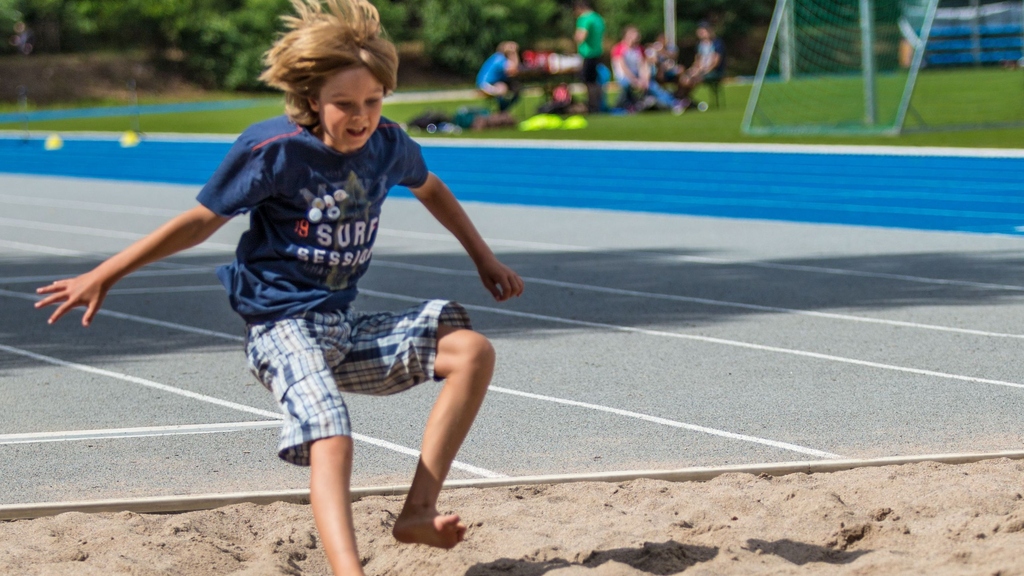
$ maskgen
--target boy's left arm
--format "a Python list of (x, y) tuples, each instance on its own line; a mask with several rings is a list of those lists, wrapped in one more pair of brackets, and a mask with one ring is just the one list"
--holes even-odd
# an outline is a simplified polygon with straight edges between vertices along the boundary
[(512, 270), (499, 261), (478, 232), (468, 216), (450, 190), (435, 174), (429, 173), (427, 180), (422, 186), (410, 189), (434, 217), (459, 240), (475, 264), (485, 287), (489, 290), (497, 301), (507, 301), (510, 297), (522, 295), (524, 287), (523, 280)]

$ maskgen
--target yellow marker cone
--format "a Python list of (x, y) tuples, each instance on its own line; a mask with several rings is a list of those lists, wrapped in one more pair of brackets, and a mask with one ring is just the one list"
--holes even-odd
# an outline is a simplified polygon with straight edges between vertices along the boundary
[(54, 133), (49, 135), (46, 139), (44, 143), (44, 149), (48, 151), (60, 150), (63, 146), (63, 140), (58, 134)]
[(132, 130), (128, 130), (121, 136), (119, 140), (121, 147), (125, 148), (137, 146), (140, 142), (140, 138), (137, 132)]

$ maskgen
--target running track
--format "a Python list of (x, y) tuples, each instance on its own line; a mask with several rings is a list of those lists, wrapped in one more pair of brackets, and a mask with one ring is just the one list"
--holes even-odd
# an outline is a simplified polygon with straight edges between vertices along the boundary
[[(999, 231), (1014, 234), (1018, 203), (1006, 175), (1022, 162), (1017, 157), (923, 156), (800, 149), (769, 152), (749, 149), (537, 149), (506, 142), (504, 151), (458, 147), (450, 142), (425, 147), (430, 164), (466, 201), (468, 211), (500, 256), (527, 278), (528, 294), (507, 306), (490, 302), (456, 243), (413, 200), (390, 200), (374, 260), (359, 305), (367, 309), (396, 308), (426, 297), (451, 297), (469, 306), (477, 327), (494, 341), (501, 358), (493, 389), (460, 457), (454, 477), (618, 470), (1021, 448), (1024, 399), (1021, 358), (1024, 282), (1020, 239), (1009, 235), (905, 230), (878, 225), (897, 212), (903, 229), (982, 230), (1002, 218)], [(4, 141), (0, 162), (13, 174), (0, 177), (0, 446), (5, 503), (304, 487), (305, 472), (275, 461), (276, 405), (246, 371), (240, 346), (241, 324), (229, 309), (210, 268), (229, 258), (245, 219), (237, 219), (202, 246), (126, 278), (108, 297), (104, 313), (88, 331), (68, 320), (50, 328), (31, 306), (33, 286), (86, 269), (194, 202), (196, 190), (228, 143), (145, 142), (134, 150), (101, 141), (68, 143), (62, 152), (44, 153), (39, 142)], [(426, 412), (437, 389), (427, 386), (389, 399), (348, 397), (358, 441), (355, 483), (361, 485), (407, 481)], [(740, 158), (791, 180), (776, 209), (791, 220), (801, 201), (825, 204), (819, 219), (874, 227), (767, 221), (766, 193), (728, 197), (721, 175), (751, 178), (752, 171), (715, 169)], [(945, 194), (885, 193), (915, 184), (901, 164), (945, 170)], [(725, 217), (640, 213), (660, 205), (683, 206), (736, 210)], [(997, 196), (969, 185), (970, 174), (1002, 187), (1002, 211), (985, 202), (954, 203)], [(800, 195), (798, 160), (825, 172)], [(830, 162), (859, 201), (829, 191), (839, 178), (824, 169)], [(890, 186), (862, 167), (871, 163), (892, 165)], [(572, 170), (578, 179), (555, 185), (536, 174)], [(178, 167), (177, 185), (122, 181), (170, 178)], [(633, 210), (590, 210), (626, 199)], [(484, 158), (516, 160), (485, 169)]]

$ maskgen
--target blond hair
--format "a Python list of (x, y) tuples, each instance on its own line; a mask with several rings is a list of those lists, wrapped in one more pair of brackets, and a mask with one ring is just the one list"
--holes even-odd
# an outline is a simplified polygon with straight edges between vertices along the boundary
[(309, 127), (319, 125), (319, 117), (310, 104), (310, 99), (317, 100), (321, 89), (329, 77), (340, 71), (359, 66), (367, 68), (388, 93), (395, 89), (398, 63), (397, 50), (386, 37), (380, 23), (377, 9), (366, 0), (291, 0), (298, 16), (282, 16), (288, 29), (263, 57), (267, 67), (260, 77), (261, 82), (285, 92), (286, 113), (294, 123)]

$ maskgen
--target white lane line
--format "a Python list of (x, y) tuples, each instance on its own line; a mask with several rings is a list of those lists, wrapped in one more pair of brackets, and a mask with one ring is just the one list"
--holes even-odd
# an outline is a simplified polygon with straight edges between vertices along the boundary
[(1024, 286), (926, 277), (907, 275), (803, 265), (768, 262), (727, 260), (709, 257), (687, 256), (660, 256), (653, 259), (661, 260), (757, 267), (762, 268), (846, 276), (886, 279), (929, 284), (957, 286), (995, 290), (1024, 291)]
[[(623, 289), (576, 283), (533, 277), (523, 277), (524, 282), (601, 293), (699, 304), (703, 305), (738, 308), (759, 311), (807, 316), (827, 319), (870, 323), (981, 336), (1024, 339), (1024, 334), (1004, 333), (869, 317), (753, 304), (668, 294)], [(477, 273), (472, 271), (451, 269), (375, 259), (373, 264), (382, 267), (447, 275), (477, 277)]]
[(587, 150), (661, 151), (745, 153), (753, 152), (770, 154), (853, 155), (927, 157), (1004, 158), (1024, 158), (1024, 150), (1016, 149), (897, 146), (862, 145), (830, 145), (738, 143), (631, 142), (627, 141), (536, 140), (524, 139), (425, 138), (421, 137), (414, 139), (424, 147), (467, 148), (509, 148), (547, 150), (554, 149)]
[[(244, 338), (218, 332), (195, 328), (188, 326), (100, 309), (100, 313), (127, 320), (139, 322), (221, 338), (239, 341), (244, 341)], [(644, 415), (637, 413), (627, 413), (632, 417), (641, 417), (653, 422), (657, 419), (658, 423), (672, 422), (672, 426), (743, 440), (750, 438), (759, 443), (774, 446), (793, 446), (802, 450), (814, 450), (769, 440), (736, 434), (704, 427), (667, 420), (662, 421), (657, 417)], [(421, 302), (421, 299), (364, 290), (368, 295), (410, 301)], [(23, 294), (4, 290), (0, 290), (0, 296), (11, 296), (34, 300), (38, 299), (33, 295)], [(404, 452), (411, 449), (389, 444), (389, 449), (412, 455), (412, 452)], [(613, 408), (599, 407), (604, 411), (621, 415), (626, 415), (627, 411), (617, 411)], [(385, 442), (365, 437), (358, 438), (372, 444), (376, 442)], [(503, 392), (510, 389), (499, 388), (492, 386), (491, 388)], [(816, 451), (820, 455), (831, 454), (826, 452)], [(563, 403), (572, 401), (564, 399)], [(477, 472), (471, 472), (480, 475), (484, 475)], [(467, 467), (462, 470), (470, 471)], [(357, 437), (353, 433), (353, 438)], [(418, 452), (414, 455), (418, 457)]]
[[(834, 320), (859, 322), (988, 337), (1024, 339), (1024, 334), (1006, 333), (896, 320), (745, 303), (624, 289), (568, 282), (535, 277), (524, 277), (525, 281), (538, 284), (602, 293), (733, 308), (798, 315)], [(381, 267), (476, 278), (477, 272), (374, 259), (374, 264)], [(161, 287), (147, 288), (113, 289), (108, 293), (118, 295), (216, 291), (223, 289), (220, 285), (203, 286)], [(176, 270), (135, 272), (132, 276), (161, 276), (187, 274), (212, 271), (213, 267), (196, 267)], [(0, 283), (45, 282), (66, 278), (68, 275), (55, 276), (0, 277)]]
[[(145, 207), (81, 201), (73, 201), (51, 198), (24, 197), (0, 194), (0, 203), (51, 207), (58, 203), (62, 206), (81, 210), (149, 216), (175, 217), (185, 210), (156, 209)], [(487, 239), (490, 245), (547, 250), (568, 251), (592, 251), (592, 248), (553, 243), (497, 239)], [(0, 218), (0, 223), (16, 227), (36, 227), (40, 224), (51, 226), (50, 230), (91, 235), (100, 235), (106, 230), (76, 226), (72, 227), (55, 224)], [(451, 234), (430, 233), (381, 228), (379, 232), (390, 236), (414, 239), (438, 240), (458, 242)], [(120, 238), (138, 238), (143, 236), (125, 232), (123, 236), (113, 236)], [(29, 222), (22, 225), (18, 222)], [(234, 250), (235, 246), (229, 248)]]
[(489, 389), (501, 393), (604, 412), (654, 423), (732, 439), (755, 443), (795, 452), (826, 458), (843, 458), (840, 455), (793, 444), (725, 431), (697, 425), (684, 423), (655, 416), (588, 403), (508, 389), (491, 385)]
[[(126, 277), (128, 278), (191, 275), (212, 272), (216, 269), (212, 267), (190, 266), (191, 265), (163, 270), (140, 270), (132, 273)], [(8, 284), (50, 282), (69, 278), (69, 274), (57, 275), (20, 276), (10, 277), (0, 277), (0, 284)]]
[(25, 252), (36, 253), (58, 256), (83, 257), (91, 256), (88, 253), (80, 251), (39, 245), (7, 240), (0, 240), (0, 247), (8, 248)]
[(0, 225), (17, 228), (46, 231), (77, 234), (116, 239), (129, 239), (133, 240), (142, 237), (139, 234), (106, 229), (101, 229), (71, 225), (57, 224), (46, 222), (0, 217)]
[[(981, 378), (910, 367), (900, 366), (794, 349), (790, 349), (712, 337), (646, 329), (580, 320), (466, 304), (462, 305), (468, 309), (477, 310), (503, 315), (540, 320), (549, 322), (644, 334), (654, 336), (690, 340), (819, 359), (829, 361), (968, 382), (988, 384), (1024, 389), (1024, 384), (998, 380)], [(233, 339), (244, 342), (244, 338), (168, 322), (101, 309), (98, 313), (118, 318), (206, 335)], [(361, 293), (372, 296), (410, 302), (421, 302), (426, 299), (363, 289)], [(7, 296), (37, 301), (37, 296), (0, 289), (0, 296)]]
[[(652, 142), (573, 140), (546, 140), (460, 137), (456, 138), (416, 137), (416, 141), (423, 147), (468, 148), (509, 148), (547, 150), (553, 149), (588, 150), (663, 151), (785, 154), (932, 157), (991, 158), (1024, 158), (1024, 150), (1009, 148), (982, 148), (911, 146), (745, 143)], [(239, 134), (218, 134), (200, 133), (190, 134), (157, 132), (146, 134), (146, 140), (168, 142), (214, 142), (233, 143)], [(422, 102), (470, 99), (461, 97), (473, 91), (442, 92), (438, 97), (426, 96), (417, 100), (403, 98), (400, 93), (388, 97), (388, 102), (415, 101)], [(122, 132), (84, 131), (67, 134), (64, 139), (116, 141), (122, 136)], [(26, 132), (22, 130), (0, 130), (0, 139), (22, 139)], [(45, 131), (28, 131), (33, 138), (44, 138), (50, 133)]]
[[(665, 331), (655, 330), (573, 319), (460, 303), (465, 309), (569, 325), (582, 326), (607, 330), (642, 334), (651, 336), (690, 340), (767, 352), (784, 354), (900, 372), (975, 383), (989, 384), (1015, 388), (1024, 389), (1024, 384), (998, 380), (981, 378), (881, 363), (794, 349), (783, 348), (727, 339)], [(421, 302), (425, 299), (363, 289), (359, 291), (366, 295), (408, 302)]]
[[(578, 246), (550, 243), (527, 241), (487, 238), (486, 241), (489, 245), (542, 250), (557, 251), (589, 252), (597, 249), (582, 246)], [(380, 228), (380, 233), (385, 237), (390, 236), (414, 239), (451, 242), (458, 243), (457, 239), (450, 234), (408, 231), (386, 228)]]
[(185, 293), (208, 292), (215, 291), (224, 292), (225, 288), (220, 284), (216, 285), (182, 286), (160, 287), (137, 288), (111, 289), (107, 295), (144, 295), (168, 293)]
[(103, 369), (64, 360), (1, 344), (0, 350), (12, 354), (30, 358), (41, 362), (127, 382), (216, 405), (281, 421), (282, 416), (278, 413), (268, 411), (221, 399), (118, 372)]
[[(609, 294), (698, 304), (804, 316), (833, 320), (858, 322), (987, 337), (1024, 339), (1024, 334), (1005, 333), (861, 316), (832, 313), (709, 299), (598, 286), (531, 277), (523, 277), (525, 282)], [(112, 289), (107, 293), (111, 295), (144, 295), (166, 293), (182, 293), (219, 292), (224, 290), (223, 285), (212, 285), (184, 286)], [(471, 277), (478, 276), (475, 272), (377, 260), (375, 262), (378, 266), (448, 275)], [(5, 280), (0, 277), (0, 284)]]
[[(382, 440), (353, 433), (352, 438), (363, 442), (404, 454), (408, 455), (415, 458), (419, 458), (421, 452), (419, 451)], [(504, 478), (508, 477), (507, 475), (471, 465), (458, 461), (454, 461), (451, 467), (479, 476), (487, 478)]]
[(99, 429), (32, 433), (0, 434), (0, 445), (64, 442), (71, 441), (133, 438), (234, 432), (238, 431), (277, 428), (281, 426), (280, 420), (258, 421), (203, 424), (155, 426), (111, 429)]
[[(658, 256), (640, 255), (639, 259), (657, 261), (675, 261), (695, 263), (755, 267), (791, 271), (904, 281), (908, 282), (998, 290), (1024, 291), (1024, 286), (927, 277), (793, 264), (725, 259), (695, 256)], [(600, 252), (602, 248), (556, 243), (484, 238), (489, 245), (557, 251), (578, 252)], [(459, 243), (451, 234), (408, 231), (386, 228), (381, 228), (380, 233), (398, 237), (454, 243)], [(83, 204), (83, 209), (118, 212), (144, 215), (154, 209), (89, 202)], [(103, 235), (106, 230), (74, 226), (74, 233), (86, 235)], [(221, 250), (235, 251), (236, 245), (210, 242), (199, 245)], [(20, 227), (31, 228), (41, 224), (60, 227), (52, 224), (14, 220), (14, 222), (28, 222)], [(145, 235), (125, 233), (124, 238), (137, 239)], [(168, 211), (166, 215), (176, 215), (180, 212)], [(0, 223), (13, 220), (0, 218)], [(71, 232), (71, 230), (62, 229), (57, 231)]]
[[(109, 310), (101, 309), (96, 314), (131, 321), (181, 331), (188, 332), (200, 335), (209, 336), (241, 342), (245, 342), (245, 336), (227, 334), (215, 331), (145, 317)], [(0, 291), (0, 295), (8, 295), (1, 293), (7, 291)]]
[[(74, 234), (97, 237), (117, 239), (135, 240), (145, 237), (147, 234), (118, 231), (106, 229), (62, 224), (55, 224), (46, 222), (0, 217), (0, 226)], [(237, 245), (206, 241), (192, 248), (219, 251), (236, 251)]]
[[(38, 361), (132, 383), (220, 406), (273, 419), (279, 421), (284, 419), (281, 414), (260, 409), (167, 385), (125, 374), (67, 361), (0, 344), (1, 351), (34, 359)], [(415, 457), (419, 457), (419, 451), (368, 436), (352, 433), (352, 439)], [(489, 478), (501, 478), (507, 476), (502, 474), (460, 462), (454, 461), (451, 467), (473, 474)], [(232, 339), (231, 335), (222, 335)]]
[[(1024, 286), (927, 277), (815, 266), (756, 261), (723, 259), (711, 257), (672, 255), (651, 256), (646, 254), (637, 255), (638, 260), (659, 262), (674, 261), (692, 263), (737, 266), (747, 266), (761, 268), (803, 272), (904, 281), (908, 282), (952, 286), (960, 286), (993, 290), (1024, 291)], [(601, 248), (549, 243), (524, 242), (509, 240), (485, 238), (487, 243), (497, 246), (522, 247), (571, 252), (600, 252)], [(449, 234), (397, 231), (382, 228), (381, 232), (418, 239), (457, 243), (457, 239)]]
[[(240, 135), (199, 133), (192, 134), (147, 132), (144, 137), (148, 141), (181, 142), (218, 142), (230, 144), (235, 142)], [(124, 132), (98, 131), (75, 131), (61, 134), (63, 140), (88, 141), (119, 141), (123, 136)], [(0, 130), (0, 139), (23, 139), (26, 132), (32, 139), (43, 139), (53, 132), (38, 130)], [(26, 174), (9, 174), (10, 178), (25, 178), (78, 179), (77, 177), (45, 176)], [(188, 185), (163, 184), (167, 186), (186, 187)], [(142, 184), (161, 184), (150, 182), (142, 182)]]
[[(227, 334), (220, 332), (145, 317), (113, 311), (102, 307), (96, 314), (121, 319), (201, 335), (230, 340), (243, 343), (246, 339), (242, 336)], [(43, 296), (0, 289), (0, 295), (32, 301), (42, 300)], [(82, 311), (76, 308), (77, 313)]]
[(467, 89), (461, 90), (450, 90), (428, 91), (406, 92), (393, 93), (385, 97), (385, 104), (400, 103), (416, 103), (439, 102), (448, 102), (456, 100), (480, 100), (480, 94), (477, 90)]
[(31, 196), (19, 196), (4, 194), (0, 194), (0, 203), (28, 206), (36, 206), (48, 208), (54, 208), (58, 207), (62, 210), (71, 209), (126, 214), (152, 216), (173, 217), (179, 215), (187, 209), (176, 210), (93, 202), (64, 199), (42, 198)]

